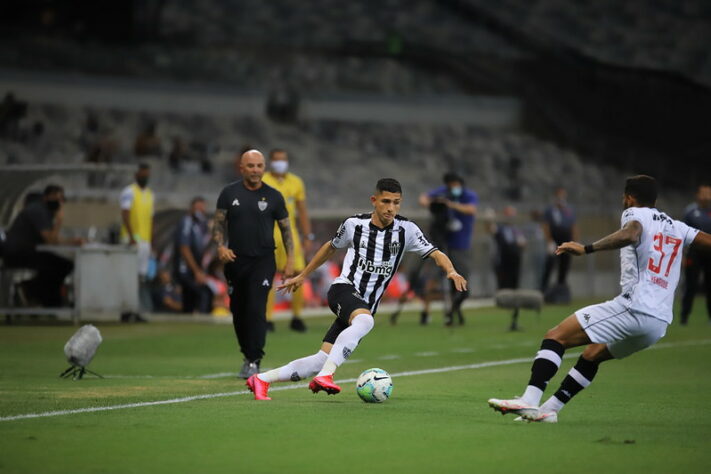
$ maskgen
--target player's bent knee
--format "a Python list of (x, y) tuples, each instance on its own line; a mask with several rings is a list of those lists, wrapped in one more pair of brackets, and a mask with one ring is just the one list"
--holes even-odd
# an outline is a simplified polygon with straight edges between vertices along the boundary
[[(374, 325), (374, 319), (372, 315), (370, 314), (370, 310), (361, 308), (358, 308), (353, 311), (350, 315), (349, 320), (349, 324), (352, 324), (354, 320), (357, 316), (364, 315), (370, 316), (369, 321), (371, 324), (371, 330)], [(360, 318), (364, 320), (369, 318)]]
[(593, 362), (603, 362), (607, 360), (614, 359), (614, 356), (610, 352), (606, 344), (591, 344), (586, 347), (582, 354), (582, 357), (587, 360)]

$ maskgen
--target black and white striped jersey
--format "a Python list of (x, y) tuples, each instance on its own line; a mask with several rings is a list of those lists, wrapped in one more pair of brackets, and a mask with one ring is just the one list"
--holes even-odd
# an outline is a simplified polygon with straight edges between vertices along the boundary
[(350, 284), (354, 286), (358, 295), (370, 306), (371, 312), (375, 314), (379, 302), (402, 260), (404, 252), (414, 252), (425, 258), (438, 249), (429, 242), (416, 224), (398, 215), (388, 227), (381, 229), (371, 223), (372, 214), (360, 214), (346, 219), (339, 227), (330, 244), (337, 249), (348, 248), (340, 276), (333, 282)]

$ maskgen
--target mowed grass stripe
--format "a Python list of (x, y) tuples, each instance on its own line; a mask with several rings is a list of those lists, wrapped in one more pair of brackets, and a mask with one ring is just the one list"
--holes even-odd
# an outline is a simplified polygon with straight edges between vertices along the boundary
[[(234, 391), (191, 396), (162, 400), (94, 407), (23, 414), (0, 417), (0, 422), (39, 418), (106, 411), (183, 403), (200, 400), (228, 397), (250, 394), (249, 390)], [(423, 375), (484, 368), (530, 362), (532, 357), (510, 359), (436, 368), (400, 372), (391, 374), (393, 378)], [(672, 343), (659, 343), (649, 349), (660, 349), (711, 344), (711, 339), (702, 339), (704, 340), (687, 341)], [(270, 392), (307, 388), (306, 383), (273, 387)], [(565, 354), (563, 358), (567, 359), (580, 356), (580, 352)], [(337, 380), (339, 384), (355, 382), (356, 378)]]

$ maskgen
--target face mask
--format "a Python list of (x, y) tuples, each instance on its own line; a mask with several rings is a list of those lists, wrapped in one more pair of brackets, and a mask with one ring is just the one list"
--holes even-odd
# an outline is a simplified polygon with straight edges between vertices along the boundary
[(287, 162), (289, 161), (280, 160), (278, 161), (272, 161), (270, 165), (273, 172), (277, 173), (278, 174), (284, 174), (287, 172), (289, 163)]
[(136, 178), (136, 181), (139, 186), (139, 187), (144, 188), (146, 187), (148, 182), (148, 178), (146, 177), (140, 177)]
[(459, 197), (462, 193), (462, 188), (460, 187), (452, 187), (450, 191), (453, 196), (455, 197)]
[(45, 202), (47, 207), (51, 212), (55, 212), (59, 209), (60, 205), (60, 201), (58, 200), (49, 200)]

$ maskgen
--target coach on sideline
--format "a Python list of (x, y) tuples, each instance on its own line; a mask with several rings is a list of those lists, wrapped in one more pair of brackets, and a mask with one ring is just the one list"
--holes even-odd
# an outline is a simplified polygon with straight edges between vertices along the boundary
[(234, 161), (242, 178), (226, 186), (219, 195), (214, 219), (213, 238), (217, 246), (218, 257), (225, 265), (224, 271), (229, 286), (230, 304), (236, 336), (244, 357), (244, 363), (238, 377), (247, 378), (259, 372), (259, 366), (265, 343), (267, 326), (265, 316), (267, 298), (275, 273), (275, 257), (274, 224), (278, 223), (287, 256), (284, 276), (292, 276), (294, 267), (293, 240), (287, 209), (281, 193), (261, 181), (265, 171), (265, 159), (261, 152), (249, 149)]

